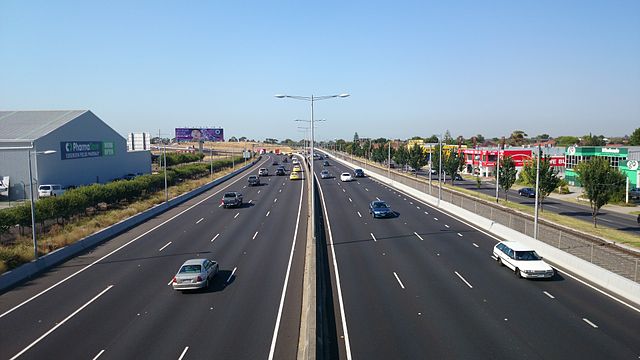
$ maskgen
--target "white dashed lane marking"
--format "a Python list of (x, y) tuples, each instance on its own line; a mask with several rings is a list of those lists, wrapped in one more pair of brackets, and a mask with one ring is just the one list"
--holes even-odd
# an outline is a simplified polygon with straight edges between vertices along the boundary
[(158, 251), (161, 251), (171, 244), (172, 243), (171, 241), (169, 242), (160, 248)]
[(396, 272), (393, 272), (394, 275), (397, 281), (403, 290), (404, 288), (405, 290), (405, 287), (402, 282), (398, 276)]
[(425, 240), (416, 232), (413, 233), (421, 240)]
[(205, 219), (203, 218), (201, 218), (195, 223), (198, 224)]
[(257, 230), (252, 238), (253, 239), (255, 239), (257, 237), (258, 233), (258, 232)]
[(456, 271), (453, 272), (470, 288), (473, 288), (473, 286), (461, 275)]
[(583, 322), (584, 321), (588, 324), (594, 328), (598, 328), (599, 327), (588, 319), (587, 318), (583, 318)]
[(266, 217), (268, 217), (270, 213), (270, 212), (269, 210), (266, 214)]
[(479, 247), (476, 243), (472, 243), (474, 247), (479, 248)]
[(239, 213), (237, 213), (234, 217), (234, 219), (238, 217), (239, 215)]
[(373, 233), (370, 233), (371, 236), (375, 243), (376, 241), (377, 243), (377, 240)]
[(211, 242), (213, 242), (218, 238), (220, 234), (219, 233), (215, 235), (211, 240)]
[(458, 233), (456, 234), (460, 237), (464, 236), (460, 233)]
[(555, 299), (555, 297), (546, 291), (543, 291), (543, 293), (547, 296), (552, 299)]
[(357, 213), (359, 217), (362, 217), (361, 213), (358, 211)]

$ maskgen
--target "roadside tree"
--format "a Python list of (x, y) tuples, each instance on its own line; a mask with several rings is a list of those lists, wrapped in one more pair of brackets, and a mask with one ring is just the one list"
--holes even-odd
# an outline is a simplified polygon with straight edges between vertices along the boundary
[(405, 147), (404, 146), (400, 146), (396, 151), (394, 155), (393, 156), (393, 160), (404, 169), (404, 168), (409, 162), (409, 153)]
[(416, 172), (416, 178), (417, 176), (417, 171), (428, 163), (428, 158), (422, 147), (416, 143), (410, 149), (408, 153), (408, 163)]
[[(556, 171), (551, 167), (549, 157), (541, 157), (540, 162), (539, 182), (537, 191), (538, 193), (538, 203), (542, 212), (543, 210), (543, 205), (545, 198), (559, 186), (561, 181)], [(521, 176), (525, 184), (536, 187), (536, 163), (534, 159), (533, 160), (525, 162), (521, 172)]]
[(455, 177), (458, 171), (462, 170), (464, 163), (464, 158), (458, 152), (454, 150), (450, 150), (449, 152), (443, 154), (443, 169), (445, 173), (449, 175), (451, 180), (451, 184), (454, 185)]
[(629, 139), (629, 145), (635, 146), (639, 146), (640, 144), (640, 128), (636, 128), (630, 136)]
[(593, 157), (589, 161), (578, 164), (576, 169), (579, 180), (583, 187), (585, 194), (590, 202), (594, 227), (597, 227), (597, 216), (600, 208), (606, 204), (617, 194), (624, 191), (626, 180), (625, 176), (621, 172), (614, 168), (612, 168), (607, 160), (599, 157)]
[(517, 172), (515, 164), (512, 158), (509, 156), (502, 159), (501, 160), (499, 172), (499, 185), (503, 190), (505, 194), (505, 201), (508, 201), (508, 192), (509, 190), (515, 182)]

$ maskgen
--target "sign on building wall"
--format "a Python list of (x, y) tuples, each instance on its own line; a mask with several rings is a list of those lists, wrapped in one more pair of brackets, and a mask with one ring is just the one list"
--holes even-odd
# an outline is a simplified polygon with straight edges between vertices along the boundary
[(76, 159), (97, 157), (106, 156), (111, 156), (115, 155), (115, 149), (114, 142), (84, 141), (69, 141), (60, 143), (61, 155), (62, 160)]
[(224, 141), (224, 134), (222, 128), (175, 128), (175, 137), (177, 142), (184, 141)]

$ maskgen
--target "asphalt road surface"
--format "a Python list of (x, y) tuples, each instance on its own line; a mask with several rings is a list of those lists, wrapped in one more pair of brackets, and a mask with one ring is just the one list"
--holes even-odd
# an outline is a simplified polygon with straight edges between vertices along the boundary
[[(508, 268), (499, 266), (492, 256), (492, 249), (498, 240), (409, 196), (366, 177), (352, 182), (340, 182), (339, 178), (319, 179), (322, 199), (325, 205), (338, 337), (341, 341), (340, 358), (345, 359), (634, 359), (640, 358), (640, 342), (636, 336), (640, 325), (640, 310), (638, 306), (616, 300), (562, 271), (552, 279), (543, 281), (519, 279)], [(398, 213), (394, 219), (373, 219), (368, 212), (368, 203), (379, 198), (386, 201)], [(334, 160), (329, 168), (332, 174), (337, 175), (348, 169)], [(321, 162), (316, 162), (316, 173), (323, 169)]]
[[(543, 211), (548, 211), (571, 217), (593, 224), (591, 210), (588, 204), (583, 205), (552, 198), (545, 198), (543, 205)], [(618, 213), (601, 209), (597, 219), (598, 224), (602, 225), (623, 231), (640, 234), (640, 224), (637, 223), (637, 216)], [(493, 185), (484, 183), (478, 188), (477, 183), (472, 180), (464, 180), (460, 181), (455, 181), (454, 185), (495, 197), (495, 182)], [(534, 207), (535, 205), (535, 199), (518, 195), (517, 190), (510, 190), (508, 193), (508, 200), (514, 202)], [(504, 192), (501, 188), (499, 194), (502, 201), (504, 198)], [(418, 174), (428, 178), (428, 174), (426, 175)]]
[[(271, 175), (276, 171), (269, 156), (263, 156), (262, 160), (250, 170), (183, 204), (119, 236), (83, 255), (62, 264), (31, 281), (0, 296), (0, 358), (48, 359), (291, 359), (296, 357), (299, 327), (307, 211), (307, 197), (302, 181), (291, 181), (285, 176), (262, 177), (263, 186), (245, 187), (248, 173), (256, 173), (259, 166), (270, 168)], [(173, 276), (185, 259), (207, 257), (219, 262), (221, 271), (206, 291), (175, 292), (170, 285)], [(225, 209), (219, 206), (224, 190), (243, 191), (245, 205), (236, 209)]]

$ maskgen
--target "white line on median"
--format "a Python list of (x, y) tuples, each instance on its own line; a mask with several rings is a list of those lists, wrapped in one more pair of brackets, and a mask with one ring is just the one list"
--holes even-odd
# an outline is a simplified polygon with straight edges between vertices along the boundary
[(282, 290), (280, 302), (272, 339), (268, 360), (272, 360), (274, 355), (280, 323), (281, 318), (286, 295), (286, 291), (288, 284), (291, 268), (293, 258), (294, 254), (300, 221), (302, 204), (304, 187), (301, 182), (300, 198), (298, 212), (296, 221), (296, 225), (294, 231), (292, 244), (290, 254)]
[(587, 318), (583, 318), (583, 322), (584, 321), (594, 328), (598, 328), (599, 327), (588, 319)]
[(92, 360), (95, 360), (99, 358), (105, 351), (103, 348)]
[(172, 243), (170, 240), (168, 243), (161, 247), (158, 251), (162, 251), (164, 249)]
[(258, 232), (257, 230), (252, 238), (253, 239), (255, 239), (257, 237), (258, 233)]
[(374, 235), (373, 233), (370, 233), (371, 236), (375, 243), (376, 241), (377, 243), (377, 240)]
[(186, 346), (182, 353), (181, 354), (178, 360), (182, 360), (184, 357), (189, 348), (189, 346)]
[(357, 213), (359, 217), (362, 217), (361, 213), (358, 211)]
[(419, 238), (419, 239), (423, 241), (424, 239), (416, 232), (413, 233)]
[(113, 287), (115, 285), (110, 285), (94, 297), (72, 313), (63, 320), (55, 325), (55, 326), (41, 336), (17, 354), (13, 356), (10, 360), (14, 360), (23, 354), (38, 343), (43, 339), (65, 323), (70, 319), (81, 311)]
[(198, 224), (205, 219), (203, 218), (201, 218), (195, 223)]
[(237, 269), (237, 267), (235, 267), (230, 275), (226, 281), (226, 283), (230, 283), (229, 282), (234, 275)]
[(543, 293), (549, 297), (549, 298), (554, 299), (556, 298), (548, 292), (547, 291), (543, 291)]
[(405, 287), (396, 273), (397, 272), (393, 272), (393, 273), (395, 277), (402, 289), (405, 289)]
[(239, 213), (237, 213), (234, 217), (234, 219), (238, 217), (239, 215)]
[(211, 240), (211, 242), (213, 242), (217, 239), (220, 234), (219, 233), (215, 235)]
[(473, 288), (473, 286), (463, 277), (456, 271), (454, 271), (457, 276), (470, 288)]
[(266, 217), (268, 217), (270, 213), (270, 212), (269, 210), (266, 214)]

